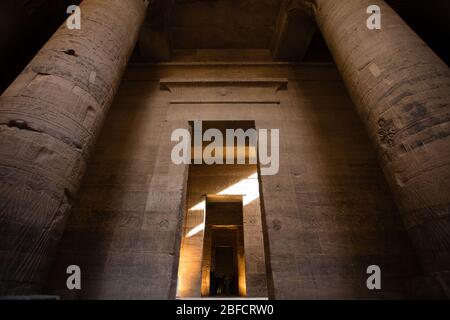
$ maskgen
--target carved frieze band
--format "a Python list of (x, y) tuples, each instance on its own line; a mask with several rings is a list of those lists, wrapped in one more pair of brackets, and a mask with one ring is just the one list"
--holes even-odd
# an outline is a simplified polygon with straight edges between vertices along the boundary
[(160, 79), (160, 89), (168, 91), (174, 95), (170, 100), (170, 104), (280, 104), (280, 99), (278, 95), (278, 91), (287, 89), (288, 79), (258, 78), (256, 79)]

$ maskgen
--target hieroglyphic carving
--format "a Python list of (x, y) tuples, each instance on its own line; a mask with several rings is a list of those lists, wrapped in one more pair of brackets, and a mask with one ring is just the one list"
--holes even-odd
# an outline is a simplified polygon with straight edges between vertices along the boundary
[(396, 130), (393, 124), (393, 121), (391, 120), (388, 121), (384, 119), (380, 119), (378, 122), (379, 130), (378, 129), (378, 134), (381, 144), (387, 145), (391, 148), (394, 144), (394, 138), (396, 131)]
[(40, 293), (53, 252), (60, 238), (80, 181), (84, 173), (85, 164), (102, 124), (106, 113), (120, 84), (121, 77), (136, 42), (139, 30), (145, 15), (147, 2), (142, 0), (122, 1), (118, 0), (106, 1), (85, 0), (82, 4), (83, 22), (81, 30), (69, 30), (64, 24), (41, 50), (0, 99), (0, 244), (0, 294), (33, 294)]
[[(429, 274), (439, 274), (448, 278), (450, 263), (450, 211), (450, 123), (448, 116), (450, 112), (450, 76), (448, 67), (405, 23), (384, 1), (378, 0), (362, 1), (314, 0), (318, 9), (314, 11), (317, 23), (325, 39), (363, 121), (378, 151), (382, 168), (394, 194), (413, 243), (421, 259), (422, 265)], [(367, 18), (366, 9), (370, 4), (380, 7), (384, 23), (382, 29), (374, 31), (368, 29), (365, 22)], [(422, 216), (420, 220), (411, 218), (412, 213)]]

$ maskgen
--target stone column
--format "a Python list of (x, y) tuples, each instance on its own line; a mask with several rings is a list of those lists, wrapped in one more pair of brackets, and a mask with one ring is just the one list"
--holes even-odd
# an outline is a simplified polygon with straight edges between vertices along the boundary
[(83, 0), (81, 7), (81, 29), (69, 30), (64, 23), (15, 81), (0, 98), (0, 294), (30, 294), (41, 293), (53, 252), (61, 236), (81, 179), (84, 173), (86, 161), (100, 131), (104, 118), (118, 88), (122, 75), (137, 39), (139, 30), (145, 17), (148, 0)]
[[(379, 161), (396, 199), (406, 227), (426, 272), (435, 276), (443, 283), (450, 278), (450, 77), (449, 68), (435, 54), (383, 0), (309, 0), (318, 25), (329, 47), (359, 114), (376, 149)], [(381, 7), (381, 30), (369, 30), (365, 21), (371, 16), (366, 11), (371, 4)]]

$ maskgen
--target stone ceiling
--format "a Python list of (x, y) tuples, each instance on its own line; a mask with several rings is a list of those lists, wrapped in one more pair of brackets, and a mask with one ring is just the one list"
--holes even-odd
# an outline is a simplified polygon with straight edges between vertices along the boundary
[(202, 59), (219, 59), (233, 59), (280, 60), (302, 60), (314, 34), (316, 28), (311, 18), (302, 10), (292, 6), (293, 1), (283, 0), (153, 0), (147, 20), (141, 33), (138, 49), (142, 61), (172, 61), (179, 56)]
[(172, 22), (170, 27), (174, 49), (268, 49), (272, 38), (280, 8), (281, 0), (176, 0), (173, 11)]
[[(233, 60), (246, 61), (300, 61), (329, 62), (333, 61), (319, 32), (314, 32), (309, 21), (297, 11), (284, 27), (287, 0), (152, 0), (152, 5), (132, 59), (133, 62), (178, 61), (228, 61)], [(0, 38), (0, 55), (3, 61), (8, 61), (0, 75), (0, 92), (5, 89), (55, 31), (67, 16), (66, 9), (69, 4), (78, 4), (82, 0), (0, 0), (0, 30), (4, 37)], [(445, 62), (450, 63), (450, 51), (447, 40), (450, 36), (450, 0), (433, 0), (431, 6), (429, 1), (421, 0), (385, 0), (410, 25)]]
[[(293, 1), (285, 0), (153, 0), (148, 18), (143, 28), (133, 61), (140, 62), (190, 60), (263, 60), (331, 62), (332, 58), (322, 37), (316, 30), (314, 22), (300, 9), (291, 10)], [(442, 9), (431, 10), (434, 6), (426, 6), (422, 0), (385, 0), (395, 10), (422, 36), (443, 56), (447, 52), (435, 31), (449, 20), (442, 12), (448, 0), (434, 0), (441, 5), (434, 7)], [(421, 13), (426, 11), (428, 17), (434, 17), (432, 22), (424, 20)]]

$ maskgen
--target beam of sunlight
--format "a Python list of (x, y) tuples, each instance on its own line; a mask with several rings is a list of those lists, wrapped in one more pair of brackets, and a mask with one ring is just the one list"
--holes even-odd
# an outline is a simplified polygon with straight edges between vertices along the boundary
[(199, 203), (193, 207), (188, 210), (190, 211), (196, 211), (205, 210), (206, 203), (207, 202), (203, 201)]
[(220, 195), (243, 195), (243, 204), (244, 206), (250, 203), (259, 197), (259, 186), (257, 177), (257, 173), (255, 173), (245, 179), (244, 179), (224, 190), (217, 194)]
[(200, 224), (189, 231), (186, 236), (187, 238), (191, 238), (193, 236), (204, 230), (205, 226), (205, 225), (206, 224), (202, 223)]
[[(259, 198), (259, 187), (258, 176), (256, 172), (248, 177), (229, 187), (225, 189), (218, 193), (218, 195), (243, 195), (243, 206), (247, 205), (258, 198)], [(204, 230), (205, 226), (204, 222), (190, 230), (185, 237), (189, 238), (195, 235)], [(203, 210), (205, 213), (206, 205), (205, 199), (188, 210), (191, 211), (198, 211)]]

